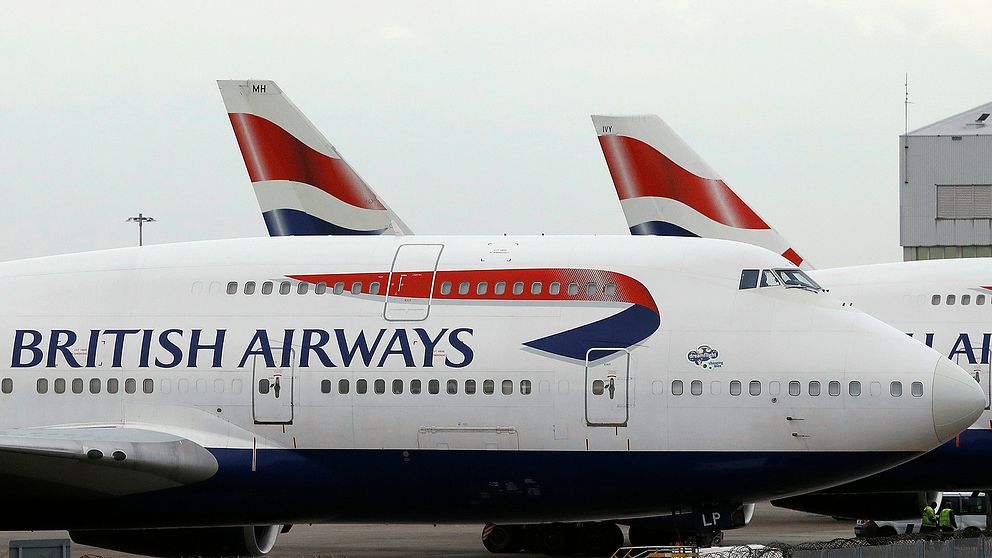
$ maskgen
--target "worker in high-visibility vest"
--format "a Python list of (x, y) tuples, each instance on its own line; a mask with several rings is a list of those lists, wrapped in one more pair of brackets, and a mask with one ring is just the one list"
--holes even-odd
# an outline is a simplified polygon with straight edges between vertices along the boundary
[(957, 526), (954, 514), (950, 507), (944, 506), (939, 513), (939, 526), (942, 533), (946, 533), (954, 531)]
[(932, 502), (923, 509), (922, 523), (920, 531), (922, 533), (934, 532), (938, 530), (937, 517), (935, 510), (937, 506), (936, 502)]

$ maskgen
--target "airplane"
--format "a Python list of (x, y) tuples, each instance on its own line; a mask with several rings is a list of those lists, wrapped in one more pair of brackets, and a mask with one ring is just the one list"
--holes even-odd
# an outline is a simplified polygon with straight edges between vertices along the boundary
[(266, 226), (270, 236), (413, 234), (406, 225), (352, 168), (326, 138), (272, 80), (218, 80), (218, 85)]
[[(476, 521), (506, 525), (562, 521), (583, 522), (549, 527), (576, 549), (600, 552), (615, 542), (620, 528), (598, 520), (655, 516), (718, 502), (747, 502), (804, 493), (895, 466), (952, 439), (982, 412), (986, 397), (966, 372), (931, 349), (821, 290), (741, 286), (741, 279), (791, 265), (763, 248), (716, 240), (651, 237), (307, 236), (194, 242), (99, 251), (0, 263), (0, 333), (11, 359), (0, 368), (0, 475), (5, 482), (4, 530), (67, 529), (77, 543), (148, 555), (262, 555), (294, 523)], [(500, 551), (522, 544), (518, 529), (501, 527)]]
[[(772, 501), (775, 505), (829, 515), (848, 516), (855, 510), (883, 518), (917, 514), (931, 496), (920, 491), (982, 489), (992, 485), (992, 475), (986, 465), (992, 454), (992, 421), (989, 353), (992, 349), (992, 324), (983, 306), (992, 303), (992, 288), (987, 281), (992, 260), (983, 258), (888, 263), (806, 271), (808, 275), (842, 299), (937, 350), (970, 372), (980, 385), (986, 399), (986, 409), (976, 422), (952, 442), (901, 466), (822, 493)], [(671, 128), (655, 115), (609, 116), (596, 115), (592, 118), (632, 234), (667, 232), (653, 223), (668, 223), (670, 230), (685, 229), (703, 238), (733, 238), (775, 250), (790, 244), (767, 224), (755, 231), (744, 226), (755, 221), (756, 213), (734, 193), (712, 169)], [(807, 264), (790, 247), (782, 252), (795, 263)], [(873, 493), (904, 492), (903, 497), (878, 498)]]

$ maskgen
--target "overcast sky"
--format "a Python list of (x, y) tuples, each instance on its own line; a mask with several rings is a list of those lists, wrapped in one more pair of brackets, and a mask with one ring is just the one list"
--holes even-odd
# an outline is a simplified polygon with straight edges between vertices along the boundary
[(903, 79), (910, 73), (910, 129), (992, 100), (992, 3), (984, 1), (920, 1), (520, 2), (492, 2), (202, 2), (5, 2), (0, 23), (0, 154), (4, 199), (0, 233), (0, 260), (135, 245), (136, 229), (123, 221), (140, 211), (159, 220), (145, 228), (148, 243), (266, 235), (215, 79), (274, 79), (417, 234), (628, 234), (589, 116), (593, 113), (658, 113), (755, 209), (817, 267), (898, 260), (898, 136), (903, 130)]

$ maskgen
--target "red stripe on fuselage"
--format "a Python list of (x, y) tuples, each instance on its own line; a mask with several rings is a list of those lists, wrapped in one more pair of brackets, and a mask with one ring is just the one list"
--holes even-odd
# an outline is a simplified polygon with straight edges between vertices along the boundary
[(639, 140), (625, 136), (608, 135), (598, 136), (620, 200), (649, 196), (669, 198), (685, 204), (711, 219), (728, 226), (747, 229), (770, 229), (768, 225), (752, 210), (721, 180), (704, 178), (691, 173), (668, 158), (653, 147)]
[(330, 157), (311, 148), (282, 128), (266, 119), (252, 114), (230, 112), (229, 116), (247, 168), (251, 181), (286, 180), (312, 185), (349, 204), (361, 208), (381, 210), (385, 209), (375, 195), (355, 172), (343, 160)]
[(797, 266), (801, 265), (803, 261), (803, 258), (791, 248), (790, 248), (781, 254), (781, 255), (788, 260)]
[[(517, 269), (438, 271), (433, 279), (433, 294), (431, 288), (432, 273), (428, 271), (394, 272), (388, 289), (390, 297), (425, 298), (429, 296), (436, 300), (507, 301), (576, 301), (633, 303), (643, 306), (657, 313), (658, 309), (647, 288), (635, 279), (620, 273), (593, 269), (545, 269)], [(310, 283), (325, 283), (332, 292), (335, 284), (342, 283), (343, 293), (350, 293), (355, 282), (362, 283), (355, 294), (371, 294), (372, 283), (380, 284), (375, 295), (384, 296), (389, 275), (384, 273), (289, 275), (294, 279)], [(569, 295), (569, 286), (572, 282), (578, 286), (578, 293)], [(523, 282), (521, 294), (514, 294), (514, 285)], [(442, 295), (442, 284), (450, 282), (450, 291)], [(559, 283), (557, 294), (551, 294), (551, 283)], [(468, 282), (468, 291), (460, 294), (460, 285)], [(503, 293), (496, 294), (497, 284), (503, 282)], [(480, 294), (480, 282), (486, 282), (486, 289)], [(540, 291), (535, 293), (534, 283), (540, 283)], [(590, 289), (589, 283), (595, 284), (595, 289)], [(607, 285), (614, 286), (607, 292)]]

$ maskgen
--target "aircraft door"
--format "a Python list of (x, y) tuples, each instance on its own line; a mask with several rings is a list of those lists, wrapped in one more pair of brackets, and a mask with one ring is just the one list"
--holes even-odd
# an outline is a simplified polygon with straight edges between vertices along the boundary
[(587, 351), (586, 360), (585, 389), (585, 413), (587, 426), (626, 427), (629, 417), (629, 366), (630, 356), (628, 350), (621, 348), (592, 348)]
[[(292, 424), (294, 416), (294, 404), (295, 364), (287, 368), (266, 366), (265, 358), (260, 355), (255, 355), (253, 362), (253, 376), (252, 405), (255, 424)], [(282, 352), (273, 346), (273, 357), (280, 357)], [(290, 359), (291, 363), (295, 362), (295, 354)]]
[(384, 319), (392, 321), (418, 321), (426, 319), (429, 313), (435, 274), (443, 244), (404, 244), (397, 249), (392, 266), (386, 291), (384, 310)]

